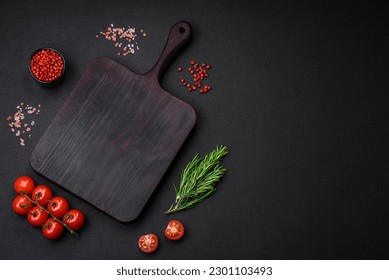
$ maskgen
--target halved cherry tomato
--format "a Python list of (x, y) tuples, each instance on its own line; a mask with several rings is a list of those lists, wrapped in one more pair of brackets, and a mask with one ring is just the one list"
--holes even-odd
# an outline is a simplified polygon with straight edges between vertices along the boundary
[(42, 206), (46, 206), (52, 198), (52, 192), (50, 188), (44, 185), (39, 185), (33, 190), (31, 195), (32, 199)]
[(50, 200), (47, 206), (48, 211), (54, 216), (59, 219), (63, 217), (69, 210), (69, 205), (67, 201), (64, 197), (58, 196)]
[(184, 226), (180, 221), (176, 220), (171, 220), (168, 224), (165, 230), (165, 235), (168, 239), (173, 240), (177, 240), (182, 238), (184, 234)]
[(41, 226), (46, 222), (48, 218), (48, 214), (38, 206), (34, 206), (28, 213), (28, 214), (27, 218), (29, 223), (34, 226)]
[(76, 209), (72, 209), (74, 210), (71, 210), (64, 215), (62, 221), (69, 226), (72, 230), (76, 231), (82, 228), (85, 222), (85, 217), (82, 211)]
[(49, 218), (44, 224), (42, 227), (42, 232), (45, 237), (52, 240), (55, 239), (56, 239), (61, 236), (64, 230), (64, 226), (60, 223), (56, 221), (52, 218)]
[(155, 251), (157, 249), (158, 245), (158, 239), (156, 235), (152, 234), (141, 235), (138, 241), (138, 245), (140, 249), (141, 250), (146, 253), (150, 253)]
[(31, 177), (27, 176), (22, 176), (18, 178), (17, 178), (14, 183), (14, 188), (17, 193), (20, 194), (23, 192), (25, 194), (31, 194), (35, 186), (35, 182), (34, 181)]
[(33, 206), (33, 203), (28, 200), (24, 195), (18, 195), (13, 201), (13, 211), (19, 215), (26, 215)]

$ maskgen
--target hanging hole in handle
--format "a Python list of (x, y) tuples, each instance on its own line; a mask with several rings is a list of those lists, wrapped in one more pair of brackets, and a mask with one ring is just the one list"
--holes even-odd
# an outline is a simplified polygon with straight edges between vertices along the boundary
[(184, 27), (180, 27), (179, 30), (180, 33), (185, 33), (185, 28)]

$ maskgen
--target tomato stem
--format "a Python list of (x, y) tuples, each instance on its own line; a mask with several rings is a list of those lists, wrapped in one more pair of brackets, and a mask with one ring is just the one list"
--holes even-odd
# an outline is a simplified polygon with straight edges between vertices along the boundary
[(43, 207), (38, 203), (29, 197), (25, 192), (21, 192), (22, 195), (24, 196), (31, 202), (37, 206), (43, 211), (45, 212), (50, 216), (56, 221), (63, 225), (71, 234), (76, 236), (79, 235), (66, 224), (62, 222), (62, 221), (51, 214), (48, 210)]
[(28, 207), (28, 203), (24, 204), (19, 203), (19, 205), (22, 209), (23, 207), (23, 209)]

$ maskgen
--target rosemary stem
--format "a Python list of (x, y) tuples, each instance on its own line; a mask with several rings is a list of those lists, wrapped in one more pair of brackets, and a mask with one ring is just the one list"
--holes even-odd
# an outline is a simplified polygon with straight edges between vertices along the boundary
[(182, 172), (180, 178), (180, 184), (178, 190), (175, 186), (176, 197), (175, 201), (165, 213), (166, 214), (188, 209), (194, 207), (211, 195), (216, 191), (215, 185), (222, 177), (225, 174), (226, 170), (220, 163), (224, 157), (229, 153), (227, 146), (221, 145), (203, 157), (202, 159), (197, 153), (191, 161), (190, 161)]

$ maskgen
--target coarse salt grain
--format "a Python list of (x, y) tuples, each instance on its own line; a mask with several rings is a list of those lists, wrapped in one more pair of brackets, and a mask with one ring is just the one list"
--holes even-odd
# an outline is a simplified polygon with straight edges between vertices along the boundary
[[(25, 146), (25, 140), (19, 136), (27, 131), (27, 132), (31, 132), (31, 127), (29, 127), (29, 121), (31, 126), (35, 125), (35, 120), (29, 120), (23, 121), (25, 120), (25, 116), (23, 112), (26, 111), (30, 119), (35, 115), (39, 114), (40, 110), (39, 110), (35, 107), (28, 105), (24, 106), (24, 101), (17, 106), (16, 107), (17, 111), (12, 115), (8, 116), (6, 119), (11, 130), (11, 132), (15, 134), (15, 137), (20, 137), (20, 144), (21, 146)], [(25, 130), (15, 130), (15, 128), (25, 128)], [(42, 104), (38, 104), (38, 108), (40, 108)], [(31, 134), (29, 134), (28, 138), (31, 138)]]
[[(135, 54), (135, 50), (139, 50), (139, 46), (134, 47), (134, 44), (127, 44), (130, 43), (136, 43), (137, 45), (136, 39), (137, 37), (136, 28), (129, 26), (127, 28), (123, 27), (119, 28), (115, 27), (112, 22), (111, 25), (107, 27), (107, 29), (104, 33), (102, 30), (99, 34), (104, 38), (109, 41), (113, 41), (116, 48), (122, 49), (121, 51), (116, 54), (119, 56), (121, 55), (126, 56), (129, 54)], [(144, 37), (146, 37), (146, 34), (142, 28), (139, 33)], [(122, 48), (122, 42), (126, 45)], [(99, 35), (96, 35), (96, 38), (99, 38)]]

